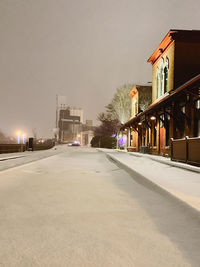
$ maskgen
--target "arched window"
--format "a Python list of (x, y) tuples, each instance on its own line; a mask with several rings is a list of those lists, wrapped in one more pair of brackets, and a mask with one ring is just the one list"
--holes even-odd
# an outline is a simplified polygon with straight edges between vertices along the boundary
[(169, 64), (169, 60), (167, 56), (166, 58), (164, 72), (164, 93), (166, 93), (168, 88), (168, 74)]
[(161, 64), (160, 75), (160, 96), (162, 96), (163, 92), (163, 80), (164, 76), (163, 78), (164, 74), (163, 72), (164, 72), (163, 66), (164, 60), (162, 57), (161, 61), (162, 60)]
[(159, 70), (157, 67), (156, 80), (156, 100), (158, 98), (159, 90)]
[(164, 69), (164, 95), (167, 91), (168, 83), (168, 70), (166, 66)]

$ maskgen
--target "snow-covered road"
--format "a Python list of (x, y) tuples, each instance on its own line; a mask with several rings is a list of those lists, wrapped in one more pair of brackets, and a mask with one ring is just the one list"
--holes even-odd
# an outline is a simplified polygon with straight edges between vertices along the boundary
[[(104, 154), (89, 148), (69, 147), (63, 146), (59, 151), (55, 150), (43, 152), (43, 159), (27, 164), (1, 171), (0, 176), (0, 266), (18, 266), (22, 267), (37, 266), (84, 266), (89, 267), (104, 266), (159, 267), (168, 266), (172, 267), (199, 266), (200, 258), (200, 222), (177, 204), (161, 195), (137, 183), (124, 171), (108, 160)], [(25, 163), (31, 162), (25, 157)]]

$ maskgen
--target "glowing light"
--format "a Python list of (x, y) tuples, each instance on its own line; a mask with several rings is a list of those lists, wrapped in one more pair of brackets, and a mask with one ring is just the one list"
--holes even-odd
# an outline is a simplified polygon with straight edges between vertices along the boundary
[(139, 122), (138, 125), (142, 125), (142, 122)]
[(150, 119), (152, 120), (156, 120), (156, 117), (155, 116), (151, 116)]
[(120, 146), (124, 146), (125, 145), (127, 140), (126, 135), (125, 137), (124, 135), (120, 137), (119, 140), (119, 144)]
[(19, 131), (17, 131), (18, 144), (20, 144), (20, 136), (21, 132)]
[(25, 134), (23, 132), (22, 137), (22, 143), (25, 144)]

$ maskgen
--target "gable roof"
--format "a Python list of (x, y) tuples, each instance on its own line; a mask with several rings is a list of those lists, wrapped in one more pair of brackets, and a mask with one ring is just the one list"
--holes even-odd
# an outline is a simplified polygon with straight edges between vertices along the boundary
[(165, 50), (169, 47), (172, 42), (177, 41), (188, 42), (186, 41), (196, 42), (200, 42), (200, 30), (182, 30), (170, 29), (169, 31), (161, 42), (158, 46), (154, 52), (147, 61), (148, 62), (149, 62), (153, 65), (158, 58), (162, 55)]

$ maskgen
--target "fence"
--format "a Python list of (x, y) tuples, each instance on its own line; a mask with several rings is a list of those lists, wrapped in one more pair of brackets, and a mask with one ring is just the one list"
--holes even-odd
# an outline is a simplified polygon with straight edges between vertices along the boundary
[(193, 138), (189, 138), (187, 137), (183, 139), (171, 139), (171, 160), (176, 161), (178, 161), (194, 165), (200, 166), (200, 137)]
[(24, 152), (26, 148), (27, 147), (23, 144), (0, 144), (0, 153), (7, 153), (20, 152)]
[(45, 139), (47, 140), (39, 139), (37, 140), (33, 140), (32, 143), (32, 150), (44, 150), (49, 149), (55, 146), (55, 141), (51, 139)]

